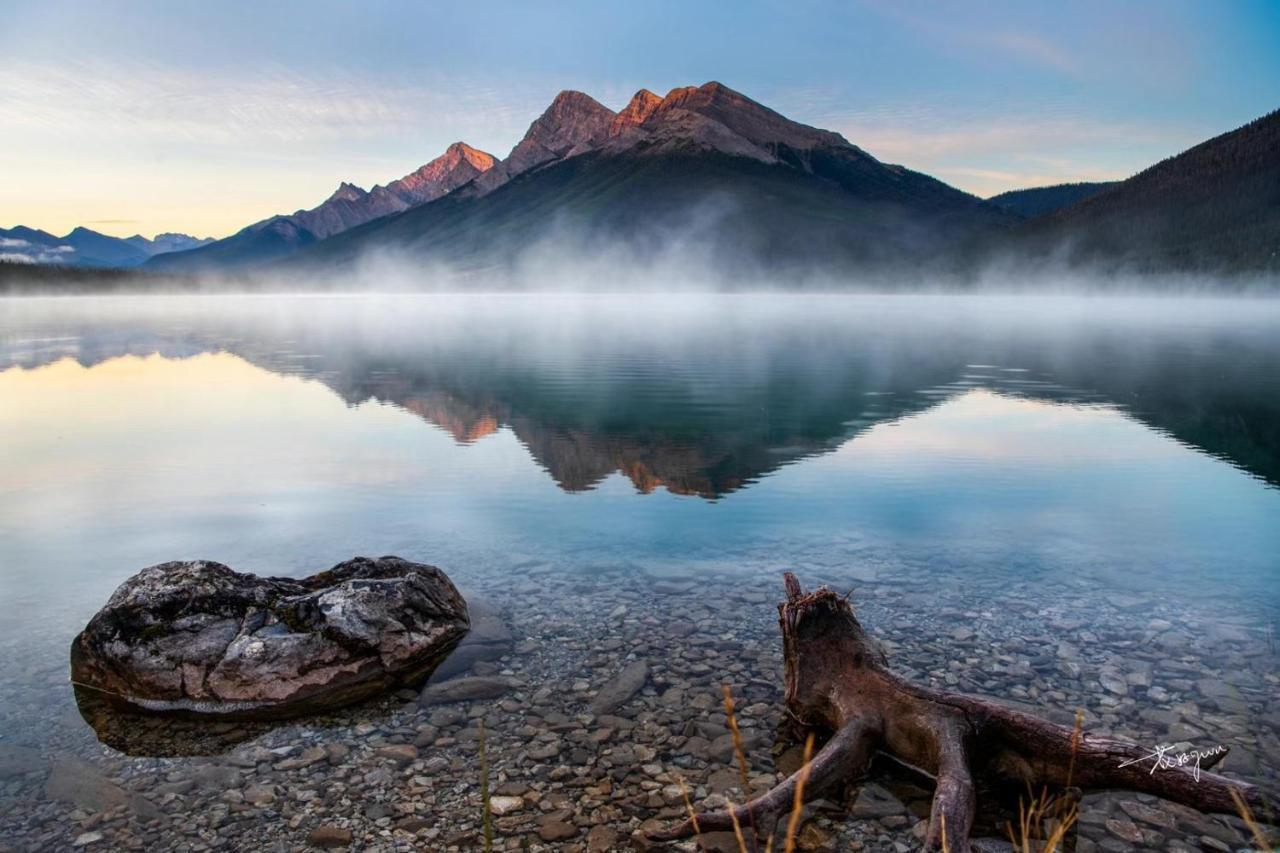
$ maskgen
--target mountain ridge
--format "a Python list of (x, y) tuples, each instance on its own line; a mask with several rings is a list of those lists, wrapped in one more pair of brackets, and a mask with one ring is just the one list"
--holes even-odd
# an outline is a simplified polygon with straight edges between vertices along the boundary
[(1139, 273), (1171, 270), (1188, 273), (1280, 272), (1280, 110), (1274, 111), (1171, 156), (1098, 194), (1029, 222), (1013, 246), (1000, 249), (1019, 251), (1026, 257), (1050, 254), (1056, 263), (1074, 267)]
[(570, 231), (581, 247), (622, 244), (639, 256), (661, 249), (664, 240), (683, 228), (685, 242), (696, 242), (708, 261), (738, 270), (762, 263), (789, 268), (900, 258), (913, 251), (933, 254), (979, 229), (1007, 227), (1014, 218), (975, 197), (925, 175), (879, 161), (838, 134), (794, 122), (714, 80), (702, 86), (675, 88), (662, 100), (642, 88), (618, 114), (580, 92), (562, 91), (505, 159), (478, 180), (445, 197), (316, 243), (283, 262), (286, 267), (352, 263), (367, 250), (388, 250), (465, 269), (509, 267), (521, 253)]
[(189, 249), (212, 242), (212, 238), (197, 238), (184, 234), (165, 232), (150, 240), (140, 235), (123, 238), (112, 237), (79, 225), (62, 238), (42, 230), (20, 225), (9, 229), (0, 228), (0, 259), (12, 262), (104, 268), (126, 268), (139, 266), (156, 255)]
[(496, 160), (490, 155), (460, 141), (449, 145), (443, 153), (407, 175), (368, 191), (344, 180), (327, 199), (315, 207), (270, 217), (250, 225), (233, 235), (208, 245), (157, 259), (148, 265), (148, 269), (175, 272), (233, 269), (276, 259), (318, 241), (374, 220), (438, 198), (466, 184), (493, 167)]
[(1108, 181), (1104, 182), (1077, 182), (1010, 190), (985, 199), (990, 203), (1028, 219), (1033, 219), (1075, 204), (1118, 185), (1120, 181)]

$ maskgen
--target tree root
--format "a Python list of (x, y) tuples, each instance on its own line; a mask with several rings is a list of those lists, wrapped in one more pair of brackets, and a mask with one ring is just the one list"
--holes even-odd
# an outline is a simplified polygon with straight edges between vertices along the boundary
[(877, 751), (928, 774), (937, 782), (924, 849), (966, 853), (976, 810), (975, 778), (990, 779), (1034, 791), (1056, 790), (1077, 798), (1080, 791), (1122, 789), (1151, 794), (1206, 812), (1237, 813), (1234, 796), (1256, 811), (1264, 802), (1258, 787), (1206, 771), (1226, 757), (1226, 749), (1180, 765), (1173, 755), (1058, 725), (987, 699), (946, 692), (910, 683), (889, 671), (882, 653), (856, 620), (848, 601), (825, 587), (806, 594), (793, 574), (785, 573), (787, 600), (778, 606), (784, 652), (785, 702), (788, 713), (803, 726), (835, 732), (810, 763), (768, 792), (734, 810), (702, 814), (649, 836), (656, 841), (678, 840), (702, 832), (729, 830), (734, 825), (769, 828), (792, 809), (796, 788), (805, 773), (803, 796), (806, 801), (864, 774)]

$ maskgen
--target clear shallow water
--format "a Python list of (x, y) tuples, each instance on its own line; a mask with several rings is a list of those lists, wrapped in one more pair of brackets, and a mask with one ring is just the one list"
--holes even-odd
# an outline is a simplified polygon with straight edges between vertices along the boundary
[[(1274, 640), (1267, 641), (1280, 590), (1280, 305), (1264, 301), (947, 297), (584, 297), (511, 295), (467, 297), (297, 297), (8, 300), (0, 304), (0, 678), (13, 699), (0, 714), (0, 741), (84, 753), (96, 747), (65, 686), (66, 646), (115, 586), (138, 569), (165, 560), (204, 557), (257, 573), (308, 574), (356, 554), (396, 553), (444, 566), (467, 592), (508, 597), (534, 567), (579, 592), (582, 612), (597, 606), (592, 579), (623, 571), (637, 587), (710, 577), (771, 590), (782, 567), (808, 578), (860, 586), (873, 602), (887, 584), (922, 582), (918, 595), (895, 598), (883, 622), (924, 609), (939, 635), (984, 618), (996, 631), (1006, 606), (1049, 612), (1067, 595), (1082, 609), (1070, 633), (1145, 628), (1157, 608), (1167, 621), (1196, 625), (1209, 614), (1258, 647), (1236, 680), (1260, 701), (1237, 710), (1259, 740), (1251, 772), (1260, 773), (1276, 728)], [(770, 643), (768, 600), (762, 605), (726, 601), (707, 615), (732, 626), (749, 607), (761, 611), (760, 648)], [(1125, 700), (1133, 713), (1177, 704), (1142, 692)], [(1139, 604), (1120, 617), (1100, 606), (1120, 595)]]

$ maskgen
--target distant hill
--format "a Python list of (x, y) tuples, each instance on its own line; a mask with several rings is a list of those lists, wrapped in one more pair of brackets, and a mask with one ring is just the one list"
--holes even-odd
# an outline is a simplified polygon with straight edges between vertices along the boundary
[(1050, 213), (1080, 202), (1114, 186), (1119, 182), (1091, 182), (1070, 183), (1009, 191), (987, 198), (987, 202), (1024, 218), (1031, 219)]
[(458, 142), (449, 146), (445, 153), (406, 176), (368, 191), (344, 181), (327, 200), (316, 207), (270, 218), (248, 226), (230, 237), (193, 250), (156, 257), (149, 265), (149, 269), (170, 272), (225, 271), (259, 264), (284, 256), (313, 243), (370, 221), (438, 198), (467, 183), (493, 167), (495, 158), (464, 143)]
[(194, 249), (214, 242), (213, 238), (197, 238), (184, 234), (167, 232), (156, 235), (154, 239), (148, 239), (139, 234), (125, 239), (126, 242), (145, 252), (150, 256)]
[(107, 268), (128, 268), (138, 266), (157, 254), (181, 250), (203, 245), (212, 240), (195, 238), (184, 234), (166, 233), (149, 240), (139, 235), (128, 238), (116, 238), (79, 226), (61, 238), (44, 231), (23, 226), (17, 226), (10, 229), (0, 229), (0, 261), (35, 264), (53, 264), (65, 266)]
[(782, 273), (892, 266), (935, 256), (975, 234), (1008, 229), (1016, 217), (924, 174), (881, 162), (835, 133), (799, 124), (714, 81), (699, 87), (678, 88), (661, 98), (643, 89), (617, 114), (579, 92), (561, 92), (507, 158), (473, 182), (444, 197), (313, 244), (285, 262), (288, 269), (343, 268), (372, 251), (391, 251), (416, 261), (445, 263), (458, 270), (493, 271), (542, 248), (555, 252), (618, 250), (619, 262), (640, 261), (676, 246), (725, 273), (737, 274), (765, 269)]
[(1068, 266), (1136, 272), (1223, 272), (1280, 271), (1280, 111), (1276, 111), (1159, 163), (1105, 191), (1028, 223), (1011, 243), (996, 245), (997, 252), (1020, 254), (1033, 262), (1047, 258)]

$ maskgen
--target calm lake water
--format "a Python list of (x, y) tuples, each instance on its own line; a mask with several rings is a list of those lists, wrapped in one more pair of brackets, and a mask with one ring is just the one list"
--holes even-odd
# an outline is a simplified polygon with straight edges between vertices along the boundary
[[(443, 566), (468, 595), (495, 602), (526, 649), (499, 664), (529, 682), (517, 705), (548, 683), (565, 692), (551, 712), (503, 711), (533, 728), (495, 741), (496, 767), (540, 795), (526, 825), (511, 821), (504, 837), (562, 849), (537, 833), (558, 785), (517, 750), (552, 712), (574, 718), (613, 663), (649, 653), (658, 669), (637, 702), (669, 716), (676, 740), (653, 735), (658, 762), (681, 766), (698, 785), (721, 764), (679, 752), (705, 707), (661, 702), (671, 688), (687, 698), (724, 678), (654, 640), (677, 617), (749, 654), (730, 680), (757, 683), (762, 733), (776, 710), (774, 602), (786, 567), (807, 581), (845, 585), (914, 673), (1068, 712), (1086, 706), (1100, 727), (1152, 742), (1179, 732), (1203, 744), (1232, 743), (1227, 768), (1273, 784), (1280, 757), (1280, 694), (1272, 619), (1280, 609), (1280, 302), (1256, 300), (982, 297), (978, 296), (408, 296), (79, 298), (0, 300), (0, 819), (0, 840), (33, 848), (98, 832), (103, 840), (246, 847), (249, 829), (287, 850), (321, 822), (352, 828), (358, 845), (394, 847), (426, 838), (467, 849), (468, 818), (448, 817), (447, 796), (470, 797), (460, 738), (419, 710), (364, 710), (262, 734), (242, 748), (406, 739), (452, 764), (456, 791), (402, 805), (390, 783), (386, 815), (370, 816), (356, 803), (280, 795), (257, 805), (211, 789), (211, 826), (100, 820), (45, 782), (62, 755), (88, 762), (172, 816), (200, 807), (202, 790), (157, 793), (206, 759), (127, 757), (101, 744), (78, 712), (65, 675), (68, 643), (119, 583), (142, 567), (171, 559), (210, 558), (251, 573), (306, 575), (357, 554), (395, 554)], [(1140, 833), (1129, 840), (1103, 820), (1081, 825), (1085, 843), (1144, 846), (1142, 830), (1198, 848), (1214, 832), (1184, 814), (1165, 827), (1103, 804)], [(823, 826), (873, 850), (911, 840), (911, 820), (867, 830), (833, 818)], [(581, 843), (598, 823), (623, 836), (648, 815), (639, 807), (577, 822)], [(261, 757), (235, 766), (249, 776), (275, 773)], [(431, 819), (433, 830), (396, 828), (407, 813)], [(593, 751), (576, 776), (590, 781), (602, 754)], [(26, 756), (5, 777), (4, 747)], [(1124, 690), (1102, 688), (1109, 670), (1119, 670)]]

